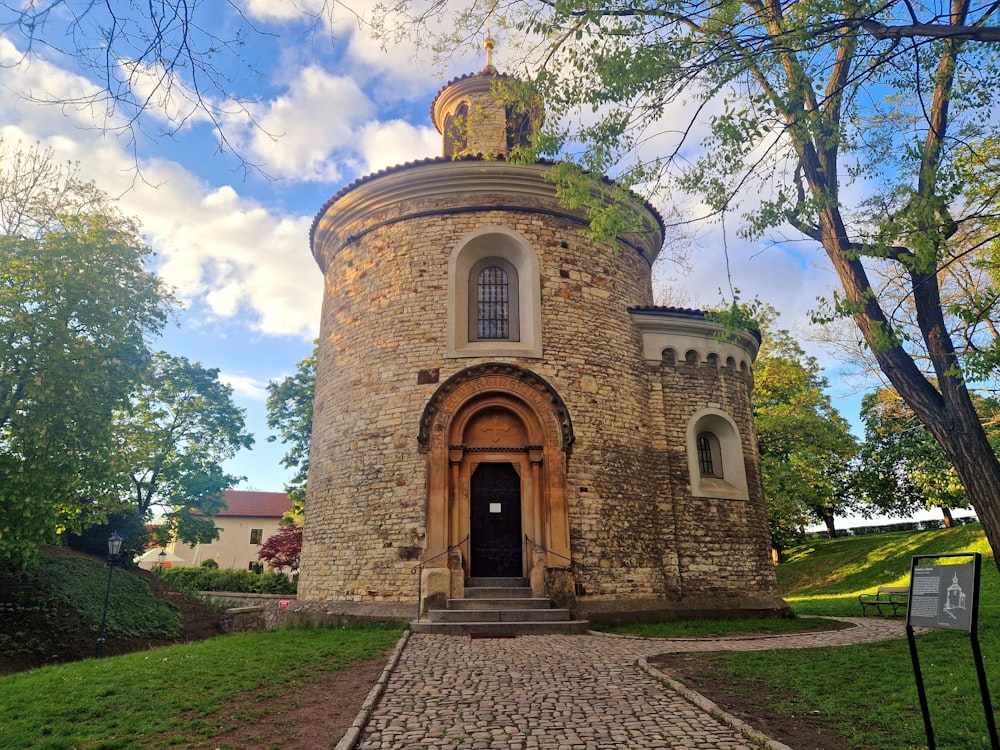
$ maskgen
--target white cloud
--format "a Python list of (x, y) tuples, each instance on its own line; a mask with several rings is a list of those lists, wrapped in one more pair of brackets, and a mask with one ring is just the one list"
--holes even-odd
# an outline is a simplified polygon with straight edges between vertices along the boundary
[[(157, 256), (158, 271), (167, 283), (176, 288), (182, 298), (204, 307), (212, 317), (225, 318), (242, 317), (250, 328), (272, 335), (316, 336), (322, 293), (321, 276), (308, 250), (309, 215), (277, 215), (228, 186), (211, 187), (173, 161), (153, 159), (142, 162), (138, 180), (135, 160), (121, 140), (95, 129), (78, 127), (84, 119), (78, 110), (35, 105), (13, 97), (1, 97), (0, 122), (6, 123), (1, 132), (7, 142), (39, 143), (53, 148), (56, 160), (80, 161), (81, 177), (93, 180), (109, 194), (119, 196), (123, 212), (138, 217)], [(16, 93), (29, 90), (43, 77), (53, 97), (83, 91), (84, 81), (49, 65), (35, 62), (16, 65), (6, 71), (5, 85)], [(8, 61), (17, 50), (0, 39), (0, 60)]]
[(263, 171), (275, 176), (309, 180), (336, 181), (343, 179), (342, 170), (332, 156), (336, 153), (354, 153), (354, 130), (371, 119), (375, 113), (372, 103), (354, 80), (343, 76), (334, 76), (313, 65), (297, 71), (286, 93), (268, 102), (248, 108), (260, 127), (250, 129), (243, 135), (250, 149), (252, 161), (260, 160)]
[(232, 388), (236, 395), (254, 400), (261, 401), (266, 400), (267, 394), (266, 383), (255, 377), (224, 372), (220, 372), (219, 377), (219, 381)]
[[(422, 96), (422, 88), (427, 82), (444, 77), (427, 44), (433, 35), (409, 24), (404, 15), (379, 0), (354, 0), (346, 4), (325, 0), (247, 0), (246, 5), (247, 16), (257, 21), (273, 24), (286, 24), (300, 32), (313, 27), (316, 34), (325, 35), (347, 50), (344, 62), (352, 77), (367, 84), (379, 79), (390, 82), (384, 92), (397, 101)], [(436, 11), (426, 18), (429, 26), (442, 36), (454, 30), (454, 20), (445, 4), (439, 4), (440, 13)], [(482, 50), (472, 64), (459, 53), (447, 65), (466, 73), (481, 68), (486, 61)], [(430, 3), (406, 3), (407, 11), (415, 14), (429, 8)], [(476, 48), (470, 44), (465, 51), (471, 53)], [(383, 32), (377, 36), (372, 33), (376, 30)]]
[(204, 107), (211, 109), (216, 107), (209, 97), (190, 90), (175, 72), (165, 70), (162, 65), (148, 66), (136, 61), (121, 60), (118, 64), (122, 74), (128, 81), (130, 89), (137, 101), (145, 102), (143, 113), (175, 128), (213, 121)]
[(160, 274), (168, 283), (177, 287), (182, 297), (200, 301), (218, 319), (249, 314), (253, 328), (267, 334), (315, 337), (322, 294), (321, 276), (308, 251), (308, 229), (312, 218), (275, 216), (226, 185), (212, 192), (179, 170), (170, 178), (164, 177), (155, 188), (139, 186), (122, 198), (124, 206), (137, 212), (161, 257)]
[(126, 123), (108, 112), (100, 103), (103, 91), (88, 80), (44, 61), (29, 58), (6, 37), (0, 35), (0, 67), (4, 72), (3, 86), (6, 95), (0, 98), (0, 112), (4, 112), (3, 122), (19, 125), (29, 131), (35, 126), (50, 122), (54, 118), (63, 122), (63, 128), (68, 131), (75, 127), (116, 131), (122, 128)]
[(372, 122), (365, 126), (359, 134), (359, 148), (368, 172), (372, 172), (395, 165), (428, 157), (440, 156), (442, 152), (442, 136), (432, 127), (416, 127), (399, 119), (389, 122)]
[(306, 15), (310, 15), (322, 19), (327, 8), (335, 5), (329, 0), (246, 0), (245, 4), (247, 15), (254, 19), (273, 22), (297, 21)]

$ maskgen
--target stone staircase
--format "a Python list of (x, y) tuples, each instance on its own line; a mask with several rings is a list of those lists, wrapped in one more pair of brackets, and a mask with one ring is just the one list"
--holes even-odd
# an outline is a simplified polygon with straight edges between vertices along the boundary
[(412, 632), (495, 637), (507, 637), (532, 634), (576, 634), (586, 632), (590, 624), (585, 620), (572, 620), (569, 610), (556, 608), (550, 599), (533, 597), (527, 578), (470, 578), (465, 588), (463, 599), (448, 599), (445, 610), (429, 610), (422, 620), (410, 622)]

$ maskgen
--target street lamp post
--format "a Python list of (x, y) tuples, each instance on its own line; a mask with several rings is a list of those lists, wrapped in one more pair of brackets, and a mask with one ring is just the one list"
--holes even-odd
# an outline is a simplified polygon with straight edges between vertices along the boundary
[(167, 554), (165, 550), (166, 549), (162, 549), (158, 554), (159, 565), (158, 566), (161, 574), (165, 566), (165, 563)]
[(122, 538), (116, 531), (107, 539), (108, 551), (108, 578), (106, 592), (98, 638), (96, 648), (95, 657), (100, 659), (103, 655), (103, 648), (106, 637), (106, 622), (112, 583), (113, 566), (120, 552), (122, 542)]

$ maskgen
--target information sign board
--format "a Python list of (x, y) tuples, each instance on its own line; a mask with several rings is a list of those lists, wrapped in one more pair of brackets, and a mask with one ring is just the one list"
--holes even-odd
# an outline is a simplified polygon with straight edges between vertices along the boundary
[(907, 625), (918, 627), (943, 628), (969, 632), (973, 631), (978, 591), (975, 564), (971, 562), (966, 564), (934, 565), (914, 565), (911, 570), (909, 601), (907, 611)]

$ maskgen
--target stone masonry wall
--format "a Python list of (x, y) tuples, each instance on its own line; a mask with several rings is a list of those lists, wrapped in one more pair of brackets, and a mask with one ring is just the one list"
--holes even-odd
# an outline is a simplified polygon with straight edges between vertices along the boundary
[(683, 595), (687, 597), (725, 593), (732, 595), (776, 595), (776, 585), (770, 553), (770, 536), (767, 523), (750, 399), (752, 376), (730, 366), (680, 360), (675, 363), (665, 362), (661, 373), (667, 422), (673, 426), (668, 441), (671, 445), (684, 446), (683, 431), (696, 410), (707, 407), (720, 408), (729, 414), (739, 430), (747, 476), (748, 500), (691, 497), (686, 455), (673, 462), (677, 470), (672, 479), (672, 493), (676, 523), (676, 546)]

